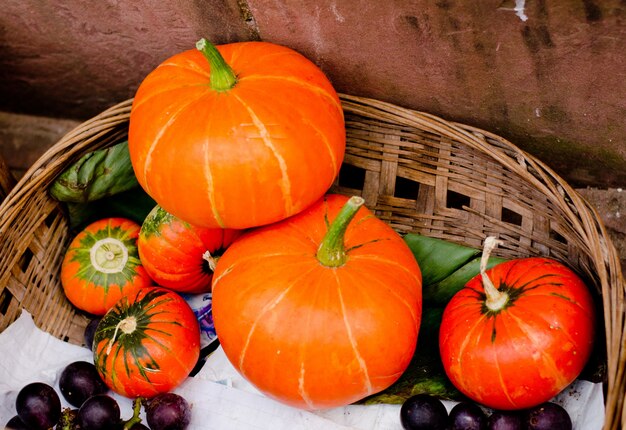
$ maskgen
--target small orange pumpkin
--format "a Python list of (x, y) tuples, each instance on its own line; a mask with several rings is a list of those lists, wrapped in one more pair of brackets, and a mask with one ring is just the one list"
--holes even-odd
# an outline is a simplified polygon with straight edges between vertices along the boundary
[(198, 49), (185, 51), (166, 60), (145, 78), (135, 95), (130, 115), (129, 148), (132, 165), (141, 186), (166, 211), (191, 224), (197, 226), (242, 229), (275, 222), (299, 212), (321, 197), (329, 188), (338, 174), (345, 150), (345, 129), (342, 108), (337, 94), (328, 79), (314, 63), (292, 49), (267, 42), (241, 42), (215, 47), (203, 39), (198, 44)]
[(329, 195), (303, 212), (286, 220), (246, 233), (229, 247), (217, 264), (213, 285), (213, 315), (218, 338), (228, 359), (240, 373), (261, 391), (269, 396), (292, 406), (308, 409), (330, 408), (349, 404), (388, 387), (400, 377), (413, 356), (421, 319), (421, 272), (408, 246), (394, 230), (362, 206), (363, 198)]
[(555, 260), (537, 257), (516, 259), (501, 263), (488, 270), (486, 264), (489, 254), (498, 241), (491, 237), (486, 240), (481, 265), (481, 274), (470, 280), (464, 288), (454, 295), (445, 308), (440, 329), (439, 343), (443, 365), (452, 383), (468, 397), (488, 407), (508, 410), (529, 408), (549, 400), (576, 379), (587, 362), (593, 346), (595, 319), (595, 308), (590, 292), (582, 281), (572, 270)]
[(189, 224), (170, 214), (157, 205), (147, 216), (142, 224), (137, 243), (139, 256), (145, 269), (153, 280), (159, 285), (182, 293), (197, 294), (211, 291), (211, 282), (216, 263), (228, 246), (241, 234), (241, 230), (197, 227)]
[(141, 226), (134, 221), (123, 218), (113, 217), (99, 220), (88, 225), (73, 239), (67, 250), (62, 263), (60, 280), (65, 293), (70, 302), (80, 309), (95, 315), (103, 315), (123, 296), (133, 294), (139, 289), (152, 284), (152, 280), (142, 265), (137, 251), (137, 239)]
[(168, 289), (160, 287), (147, 287), (121, 299), (107, 312), (98, 324), (94, 337), (94, 363), (99, 374), (108, 387), (117, 393), (127, 397), (150, 397), (170, 391), (182, 383), (189, 375), (198, 360), (200, 351), (200, 329), (195, 315), (185, 300), (178, 294)]

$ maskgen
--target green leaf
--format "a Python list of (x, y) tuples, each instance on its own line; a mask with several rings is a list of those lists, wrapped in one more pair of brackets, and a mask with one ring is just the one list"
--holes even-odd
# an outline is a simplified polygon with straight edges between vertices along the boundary
[[(449, 302), (452, 297), (465, 286), (465, 284), (480, 273), (480, 256), (471, 260), (444, 279), (435, 283), (423, 286), (423, 294), (424, 300), (435, 304), (444, 305)], [(490, 257), (486, 268), (488, 269), (507, 260), (499, 257)]]
[(68, 213), (71, 228), (75, 231), (79, 231), (91, 222), (107, 217), (121, 217), (130, 219), (141, 225), (146, 217), (152, 209), (156, 206), (156, 202), (140, 187), (139, 187), (111, 196), (91, 202), (77, 203), (67, 203)]
[(54, 181), (49, 190), (52, 197), (60, 201), (77, 203), (94, 201), (126, 191), (139, 186), (131, 163), (127, 140), (110, 147), (90, 152), (86, 154), (61, 173)]
[(404, 236), (405, 241), (413, 253), (422, 271), (423, 285), (429, 285), (443, 280), (480, 253), (482, 251), (440, 239), (409, 233)]

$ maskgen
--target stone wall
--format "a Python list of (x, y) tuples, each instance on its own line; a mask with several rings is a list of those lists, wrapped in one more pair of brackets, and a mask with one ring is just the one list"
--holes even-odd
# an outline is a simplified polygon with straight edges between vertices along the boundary
[[(626, 183), (626, 50), (625, 2), (621, 0), (566, 0), (551, 2), (544, 0), (485, 0), (477, 1), (443, 0), (103, 0), (5, 0), (0, 18), (0, 109), (6, 113), (83, 120), (126, 98), (130, 98), (145, 75), (172, 54), (191, 48), (201, 36), (218, 43), (261, 40), (284, 44), (299, 51), (319, 65), (340, 92), (376, 98), (483, 128), (505, 137), (542, 160), (575, 186), (623, 187)], [(1, 139), (0, 148), (5, 154), (20, 148)]]

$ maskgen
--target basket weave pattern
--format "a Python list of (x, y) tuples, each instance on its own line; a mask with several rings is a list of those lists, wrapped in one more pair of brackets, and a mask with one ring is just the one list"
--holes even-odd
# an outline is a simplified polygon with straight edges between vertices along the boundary
[[(496, 235), (505, 242), (494, 254), (508, 258), (544, 256), (560, 260), (575, 270), (599, 296), (603, 307), (607, 366), (605, 429), (626, 428), (626, 412), (624, 401), (626, 386), (625, 284), (617, 254), (596, 211), (580, 195), (542, 163), (502, 138), (481, 130), (375, 100), (341, 94), (346, 120), (347, 144), (345, 159), (339, 177), (331, 191), (363, 196), (368, 207), (400, 233), (413, 232), (480, 248), (486, 235)], [(61, 206), (48, 195), (47, 189), (56, 176), (85, 153), (115, 143), (126, 136), (132, 100), (127, 100), (75, 128), (51, 148), (29, 169), (0, 206), (0, 239), (3, 246), (0, 252), (0, 331), (4, 330), (24, 309), (31, 313), (38, 326), (55, 336), (80, 345), (88, 317), (74, 309), (65, 298), (59, 280), (60, 265), (71, 235), (67, 218)]]

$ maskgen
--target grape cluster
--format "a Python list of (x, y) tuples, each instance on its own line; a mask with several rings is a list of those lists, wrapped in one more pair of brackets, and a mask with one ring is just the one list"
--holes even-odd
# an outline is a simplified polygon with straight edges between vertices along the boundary
[[(118, 402), (108, 394), (108, 388), (100, 378), (93, 364), (85, 361), (75, 361), (64, 368), (59, 379), (59, 386), (62, 396), (73, 408), (62, 408), (61, 399), (53, 387), (45, 383), (35, 382), (25, 385), (19, 392), (16, 399), (16, 415), (5, 424), (5, 429), (12, 430), (182, 430), (187, 428), (191, 419), (190, 404), (181, 396), (174, 393), (162, 393), (150, 399), (136, 398), (133, 403), (133, 416), (127, 420), (122, 419)], [(143, 406), (148, 426), (141, 422), (140, 413)]]
[(517, 411), (494, 411), (488, 416), (483, 409), (473, 402), (459, 402), (448, 413), (443, 403), (436, 397), (425, 394), (418, 394), (407, 399), (403, 404), (400, 411), (400, 418), (402, 426), (405, 430), (557, 430), (572, 430), (572, 422), (566, 410), (558, 404), (550, 402), (544, 403), (529, 409)]

